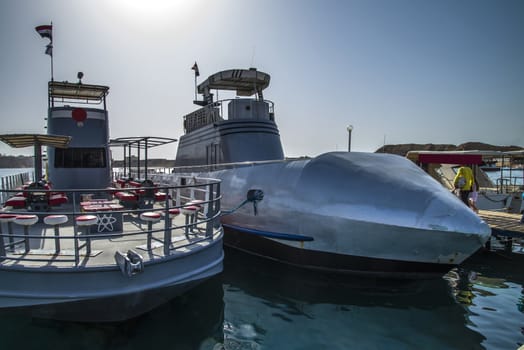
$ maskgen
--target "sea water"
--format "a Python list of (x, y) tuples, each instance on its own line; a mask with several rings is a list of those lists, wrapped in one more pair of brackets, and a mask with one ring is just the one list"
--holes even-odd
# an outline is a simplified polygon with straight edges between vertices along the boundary
[(122, 323), (102, 324), (89, 324), (33, 319), (26, 314), (9, 311), (0, 312), (0, 349), (7, 349), (239, 349), (516, 349), (524, 343), (524, 306), (522, 293), (524, 282), (524, 256), (520, 254), (479, 253), (444, 277), (435, 280), (402, 282), (359, 278), (352, 278), (308, 272), (226, 248), (224, 271), (185, 294), (140, 317)]
[(230, 249), (225, 250), (224, 271), (185, 294), (140, 317), (125, 322), (106, 324), (88, 324), (37, 319), (23, 312), (0, 311), (0, 349), (213, 349), (503, 349), (518, 349), (524, 342), (524, 253), (518, 245), (510, 252), (497, 245), (494, 252), (480, 252), (441, 278), (424, 281), (395, 281), (344, 277), (310, 272), (252, 256)]

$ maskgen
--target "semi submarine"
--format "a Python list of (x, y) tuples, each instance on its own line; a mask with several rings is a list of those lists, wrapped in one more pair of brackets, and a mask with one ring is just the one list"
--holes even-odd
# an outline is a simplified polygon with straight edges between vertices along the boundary
[[(490, 227), (447, 190), (409, 160), (395, 155), (352, 152), (329, 152), (313, 158), (285, 159), (275, 116), (273, 102), (264, 99), (263, 90), (269, 86), (270, 75), (252, 68), (227, 70), (211, 75), (197, 87), (204, 100), (193, 101), (201, 107), (183, 118), (185, 134), (180, 137), (173, 174), (157, 176), (158, 181), (174, 184), (179, 173), (195, 177), (216, 178), (222, 181), (222, 205), (230, 208), (243, 199), (248, 191), (256, 191), (263, 201), (253, 201), (254, 207), (246, 206), (220, 219), (226, 231), (223, 244), (260, 256), (305, 268), (331, 272), (391, 278), (432, 278), (442, 275), (462, 262), (482, 247), (490, 237)], [(233, 90), (237, 95), (234, 99), (215, 100), (212, 90)]]

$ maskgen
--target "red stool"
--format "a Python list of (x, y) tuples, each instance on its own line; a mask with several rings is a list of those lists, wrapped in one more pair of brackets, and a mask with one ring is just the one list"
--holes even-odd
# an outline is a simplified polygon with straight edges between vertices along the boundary
[(0, 214), (0, 255), (5, 256), (5, 251), (3, 235), (2, 227), (2, 223), (7, 223), (7, 228), (9, 236), (9, 245), (11, 252), (14, 248), (14, 239), (12, 235), (12, 223), (16, 219), (17, 215), (13, 214), (9, 214), (5, 213), (6, 214)]
[[(76, 216), (75, 222), (76, 220), (76, 225), (79, 226), (81, 231), (84, 231), (82, 232), (86, 237), (86, 253), (89, 255), (91, 252), (91, 240), (89, 236), (90, 225), (91, 226), (97, 223), (98, 219), (97, 216), (93, 215), (82, 215), (77, 217)], [(77, 251), (82, 247), (78, 246), (77, 240), (75, 240), (75, 247)]]
[(31, 226), (38, 222), (38, 216), (34, 215), (19, 215), (15, 218), (14, 223), (16, 224), (24, 226), (24, 237), (25, 235), (24, 242), (25, 252), (27, 252), (30, 250), (29, 235), (29, 231), (28, 233), (29, 226)]
[(55, 242), (55, 252), (59, 254), (60, 248), (59, 229), (59, 225), (65, 223), (69, 220), (68, 219), (66, 215), (49, 215), (44, 218), (44, 223), (48, 225), (50, 225), (54, 227)]
[(187, 235), (189, 232), (189, 228), (191, 225), (191, 227), (190, 231), (193, 232), (193, 227), (196, 223), (196, 216), (200, 208), (201, 207), (193, 205), (189, 205), (181, 208), (181, 213), (186, 216), (185, 217), (185, 231)]
[(147, 249), (151, 251), (152, 231), (152, 224), (158, 222), (161, 218), (161, 214), (157, 212), (144, 212), (140, 214), (140, 219), (147, 222), (148, 223), (147, 244)]
[(204, 201), (202, 200), (198, 200), (196, 199), (191, 201), (185, 204), (187, 205), (191, 205), (199, 207), (199, 209), (203, 207), (204, 203)]
[(172, 208), (168, 210), (169, 214), (169, 218), (172, 219), (179, 215), (180, 213), (180, 209), (178, 208)]

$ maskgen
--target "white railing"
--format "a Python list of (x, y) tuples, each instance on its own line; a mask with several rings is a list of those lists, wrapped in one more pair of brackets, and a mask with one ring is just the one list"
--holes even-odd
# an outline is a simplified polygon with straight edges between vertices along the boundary
[[(93, 252), (109, 245), (114, 246), (113, 251), (127, 237), (142, 243), (147, 251), (162, 247), (162, 254), (167, 257), (188, 246), (197, 244), (205, 240), (212, 240), (216, 231), (222, 229), (219, 222), (220, 212), (220, 181), (212, 179), (200, 179), (177, 185), (155, 185), (151, 187), (123, 186), (98, 190), (86, 189), (66, 191), (38, 188), (26, 188), (0, 191), (10, 198), (20, 191), (24, 195), (12, 203), (16, 203), (16, 207), (4, 206), (10, 202), (4, 203), (0, 215), (0, 267), (6, 263), (21, 261), (32, 262), (23, 266), (42, 267), (35, 262), (42, 262), (48, 267), (59, 266), (64, 263), (73, 263), (76, 268), (88, 260), (97, 258)], [(177, 209), (181, 210), (189, 201), (200, 199), (201, 210), (189, 220), (175, 222), (171, 217), (170, 210)], [(154, 228), (146, 222), (141, 220), (141, 213), (152, 212), (161, 214), (160, 225)], [(173, 245), (175, 233), (183, 236), (197, 229), (200, 234), (196, 235), (185, 244)], [(97, 223), (88, 227), (80, 226), (78, 218), (87, 215), (96, 216)], [(51, 215), (64, 217), (65, 223), (54, 226), (43, 222)], [(15, 219), (33, 217), (37, 221), (30, 225), (18, 225)], [(63, 199), (60, 205), (54, 205), (51, 198), (61, 195)], [(135, 199), (131, 201), (125, 200), (126, 196), (118, 197), (119, 193), (129, 194)], [(47, 240), (54, 242), (45, 246)], [(92, 198), (94, 192), (98, 198)], [(36, 248), (46, 246), (46, 249)]]
[[(238, 99), (223, 99), (212, 103), (184, 116), (184, 131), (187, 133), (212, 123), (224, 120), (228, 120), (229, 109), (230, 102), (239, 101)], [(268, 111), (264, 118), (268, 120), (274, 120), (274, 103), (269, 100), (263, 100), (261, 101), (253, 99), (247, 99), (253, 103), (264, 102), (268, 107)]]

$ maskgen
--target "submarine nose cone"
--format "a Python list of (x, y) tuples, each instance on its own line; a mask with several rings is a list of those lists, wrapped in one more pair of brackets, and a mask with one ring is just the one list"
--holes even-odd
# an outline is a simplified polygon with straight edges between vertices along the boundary
[(412, 162), (403, 157), (386, 154), (372, 154), (353, 152), (331, 152), (319, 156), (311, 160), (304, 169), (300, 181), (300, 185), (305, 194), (319, 206), (338, 204), (341, 209), (337, 211), (338, 215), (358, 220), (380, 223), (388, 225), (438, 232), (452, 232), (469, 237), (476, 236), (477, 244), (484, 244), (490, 237), (490, 228), (481, 218), (439, 183)]
[(445, 190), (439, 193), (432, 193), (434, 197), (423, 212), (421, 226), (425, 226), (431, 229), (443, 231), (451, 231), (465, 234), (466, 235), (474, 235), (478, 236), (479, 244), (484, 245), (489, 239), (491, 235), (491, 229), (487, 223), (482, 220), (479, 216), (457, 198)]

